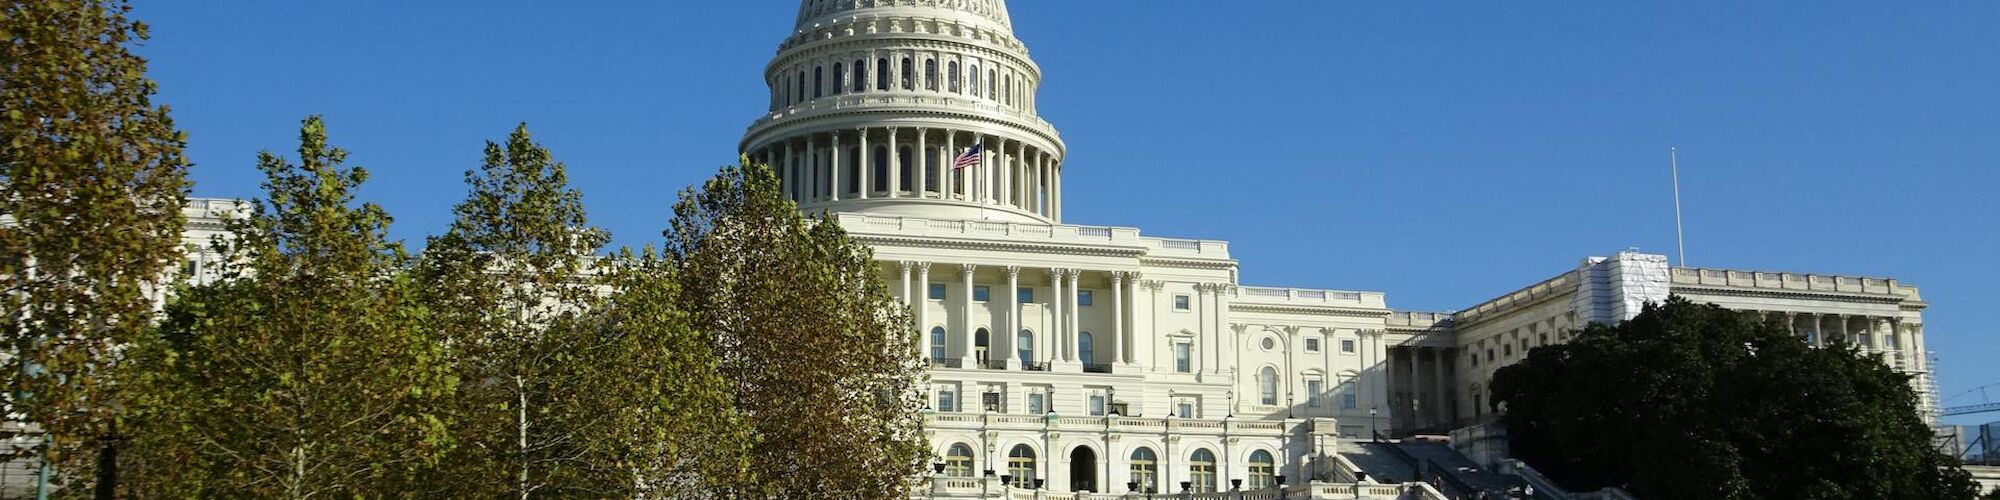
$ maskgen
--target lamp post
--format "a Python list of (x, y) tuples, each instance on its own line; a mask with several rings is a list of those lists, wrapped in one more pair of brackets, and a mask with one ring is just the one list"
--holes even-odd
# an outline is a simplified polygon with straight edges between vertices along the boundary
[(1228, 410), (1227, 417), (1233, 418), (1233, 413), (1234, 407), (1233, 398), (1234, 394), (1233, 389), (1225, 392)]
[(1371, 441), (1379, 440), (1379, 423), (1377, 418), (1378, 412), (1378, 407), (1371, 405), (1368, 413), (1369, 413), (1371, 424)]

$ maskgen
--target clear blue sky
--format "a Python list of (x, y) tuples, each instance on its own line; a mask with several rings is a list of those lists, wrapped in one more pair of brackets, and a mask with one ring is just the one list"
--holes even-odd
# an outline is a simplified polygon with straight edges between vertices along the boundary
[[(1013, 0), (1014, 22), (1047, 74), (1041, 107), (1072, 147), (1066, 170), (1067, 222), (1141, 227), (1147, 234), (1230, 240), (1246, 283), (1387, 291), (1393, 308), (1459, 309), (1569, 269), (1583, 257), (1632, 247), (1666, 253), (1674, 247), (1666, 148), (1680, 146), (1690, 263), (1705, 266), (1895, 277), (1923, 287), (1930, 348), (1938, 353), (1944, 397), (2000, 380), (1994, 313), (2000, 302), (2000, 62), (2000, 2), (1977, 0), (1922, 2), (1434, 2)], [(662, 2), (290, 2), (207, 0), (140, 3), (137, 14), (156, 28), (143, 53), (191, 143), (199, 196), (257, 197), (254, 154), (263, 148), (290, 153), (301, 117), (325, 114), (335, 142), (375, 174), (364, 194), (399, 217), (394, 234), (415, 243), (443, 228), (484, 143), (523, 121), (568, 165), (596, 220), (628, 246), (657, 241), (675, 193), (734, 160), (736, 140), (767, 103), (759, 74), (793, 20), (796, 1)]]

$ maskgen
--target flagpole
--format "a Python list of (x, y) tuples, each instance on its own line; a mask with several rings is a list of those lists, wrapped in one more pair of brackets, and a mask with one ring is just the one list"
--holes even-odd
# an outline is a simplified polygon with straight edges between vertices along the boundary
[(1678, 179), (1677, 148), (1670, 146), (1670, 162), (1672, 175), (1677, 245), (1680, 267), (1686, 267), (1684, 234), (1680, 190)]

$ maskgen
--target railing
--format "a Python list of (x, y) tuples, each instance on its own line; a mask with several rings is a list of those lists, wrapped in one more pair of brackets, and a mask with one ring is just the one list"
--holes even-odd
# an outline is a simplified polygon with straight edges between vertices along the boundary
[(932, 358), (930, 361), (932, 367), (951, 368), (962, 368), (962, 360), (955, 358)]
[(1467, 483), (1452, 473), (1453, 471), (1442, 466), (1431, 460), (1423, 460), (1422, 465), (1418, 469), (1420, 475), (1426, 475), (1425, 471), (1431, 473), (1425, 478), (1425, 482), (1440, 486), (1450, 497), (1462, 499), (1478, 498), (1482, 490)]
[(1007, 364), (1006, 360), (981, 360), (979, 363), (982, 368), (993, 370), (1004, 370), (1007, 368)]
[(1081, 367), (1085, 373), (1112, 373), (1112, 364), (1094, 363), (1092, 364), (1085, 364)]
[(1023, 362), (1023, 371), (1049, 371), (1049, 366), (1048, 362)]

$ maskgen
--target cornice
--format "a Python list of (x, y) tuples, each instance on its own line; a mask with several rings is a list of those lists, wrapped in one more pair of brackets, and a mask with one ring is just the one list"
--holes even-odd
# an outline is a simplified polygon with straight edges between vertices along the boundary
[(1229, 311), (1258, 312), (1320, 316), (1371, 318), (1384, 318), (1390, 315), (1392, 311), (1385, 309), (1288, 305), (1281, 305), (1237, 302), (1228, 302)]
[(1141, 266), (1148, 266), (1187, 269), (1216, 270), (1234, 270), (1238, 265), (1237, 261), (1231, 260), (1219, 260), (1189, 259), (1140, 255), (1140, 262)]
[(1135, 257), (1143, 253), (1143, 249), (1135, 247), (1116, 247), (1009, 241), (944, 239), (933, 237), (916, 237), (858, 233), (849, 232), (852, 238), (869, 244), (889, 244), (912, 247), (961, 250), (1000, 251), (1023, 251), (1064, 255), (1126, 257)]
[[(853, 127), (836, 124), (814, 126), (815, 122), (832, 121), (844, 118), (858, 117), (875, 124), (866, 128), (888, 128), (885, 115), (898, 114), (908, 116), (960, 119), (994, 125), (1044, 140), (1058, 160), (1066, 158), (1066, 145), (1053, 126), (1042, 127), (1035, 123), (947, 107), (889, 106), (879, 107), (854, 107), (807, 113), (755, 123), (739, 143), (739, 148), (745, 151), (752, 150), (753, 146), (793, 137), (801, 134), (853, 130)], [(981, 131), (968, 127), (954, 127), (942, 125), (933, 128), (996, 134), (991, 131)]]
[(1024, 51), (1017, 53), (1010, 49), (966, 41), (960, 38), (935, 34), (896, 33), (892, 34), (860, 34), (815, 41), (784, 49), (766, 65), (765, 74), (768, 81), (781, 68), (832, 53), (846, 53), (850, 51), (875, 50), (927, 50), (946, 51), (963, 55), (973, 55), (989, 60), (997, 60), (1023, 69), (1037, 86), (1043, 81), (1043, 72)]
[(1683, 289), (1704, 294), (1743, 297), (1778, 298), (1824, 301), (1828, 300), (1861, 303), (1902, 305), (1906, 307), (1913, 305), (1919, 309), (1927, 307), (1927, 303), (1908, 300), (1900, 296), (1789, 289), (1753, 289), (1687, 284), (1672, 284), (1669, 292), (1680, 296)]

